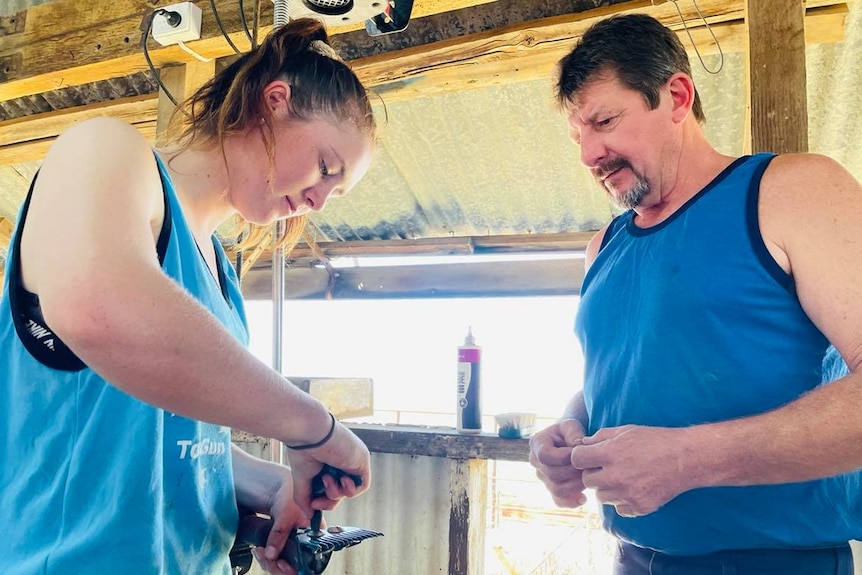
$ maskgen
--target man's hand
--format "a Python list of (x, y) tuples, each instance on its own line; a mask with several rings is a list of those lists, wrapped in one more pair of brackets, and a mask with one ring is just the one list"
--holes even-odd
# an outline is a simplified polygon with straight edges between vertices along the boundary
[(572, 448), (580, 444), (585, 434), (583, 427), (578, 420), (568, 419), (552, 425), (537, 433), (530, 439), (530, 463), (536, 470), (537, 477), (543, 482), (558, 506), (574, 508), (583, 505), (586, 501), (581, 469), (572, 466)]
[(626, 517), (642, 516), (653, 512), (678, 495), (695, 487), (694, 480), (688, 472), (686, 450), (681, 440), (684, 429), (649, 427), (629, 425), (620, 427), (602, 429), (592, 436), (583, 438), (581, 445), (574, 447), (571, 453), (571, 465), (583, 471), (582, 478), (585, 487), (595, 489), (597, 499), (604, 504), (613, 505), (619, 515)]

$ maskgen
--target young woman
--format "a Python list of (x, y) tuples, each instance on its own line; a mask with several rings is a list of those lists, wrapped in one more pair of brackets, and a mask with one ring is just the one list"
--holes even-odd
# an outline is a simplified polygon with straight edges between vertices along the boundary
[[(300, 19), (274, 30), (261, 45), (218, 74), (185, 103), (186, 128), (174, 144), (154, 149), (130, 126), (107, 117), (79, 123), (60, 136), (47, 155), (23, 205), (10, 249), (0, 314), (0, 454), (0, 522), (4, 525), (0, 556), (19, 573), (226, 573), (237, 522), (237, 504), (273, 515), (275, 526), (261, 561), (272, 572), (294, 572), (276, 557), (292, 528), (307, 521), (313, 509), (326, 509), (369, 488), (369, 453), (361, 441), (316, 402), (248, 352), (244, 313), (236, 276), (214, 233), (227, 220), (238, 215), (247, 224), (249, 245), (275, 220), (287, 220), (284, 243), (296, 238), (308, 213), (321, 210), (329, 197), (345, 195), (368, 170), (375, 128), (367, 93), (355, 75), (328, 46), (326, 32), (317, 21)], [(289, 447), (290, 468), (255, 459), (230, 445), (232, 426), (281, 441)], [(326, 496), (312, 500), (310, 482), (325, 462), (361, 478), (361, 484), (325, 476)]]

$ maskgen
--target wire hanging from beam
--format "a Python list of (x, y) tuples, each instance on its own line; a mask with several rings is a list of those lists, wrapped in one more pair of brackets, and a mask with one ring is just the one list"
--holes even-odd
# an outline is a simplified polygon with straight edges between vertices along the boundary
[[(718, 74), (723, 68), (724, 62), (724, 55), (720, 43), (717, 38), (709, 23), (703, 14), (698, 4), (697, 0), (691, 0), (699, 18), (704, 24), (719, 52), (719, 62), (718, 67), (714, 70), (709, 69), (706, 65), (696, 43), (692, 36), (691, 31), (683, 14), (679, 6), (679, 0), (666, 0), (674, 5), (687, 35), (704, 70), (708, 73), (714, 75)], [(656, 0), (651, 0), (652, 5), (656, 6)]]

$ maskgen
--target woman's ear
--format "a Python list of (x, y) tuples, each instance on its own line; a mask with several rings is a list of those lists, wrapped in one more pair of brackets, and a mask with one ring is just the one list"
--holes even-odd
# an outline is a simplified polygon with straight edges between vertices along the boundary
[(672, 104), (672, 117), (675, 122), (682, 122), (689, 114), (693, 106), (696, 92), (693, 80), (689, 75), (680, 72), (671, 76), (667, 83), (668, 88)]
[(291, 92), (290, 86), (282, 80), (273, 80), (264, 88), (263, 92), (264, 106), (268, 113), (274, 118), (285, 119), (289, 116), (289, 104)]

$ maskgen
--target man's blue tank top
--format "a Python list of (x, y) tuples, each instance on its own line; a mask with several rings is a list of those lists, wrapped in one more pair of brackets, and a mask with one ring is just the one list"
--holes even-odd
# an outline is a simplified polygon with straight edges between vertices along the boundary
[[(631, 424), (651, 426), (681, 427), (754, 415), (780, 407), (822, 384), (827, 341), (805, 314), (795, 294), (793, 282), (768, 253), (757, 224), (760, 179), (772, 156), (760, 154), (738, 159), (664, 222), (649, 228), (636, 227), (632, 210), (619, 216), (606, 231), (603, 246), (585, 276), (575, 328), (585, 356), (584, 397), (589, 418), (589, 435), (602, 428)], [(606, 529), (624, 541), (670, 554), (691, 555), (741, 548), (824, 546), (862, 537), (862, 504), (859, 472), (821, 480), (779, 485), (702, 488), (683, 493), (650, 515), (623, 519), (607, 504), (602, 509)]]
[[(20, 299), (29, 296), (20, 289), (18, 239), (26, 218), (29, 194), (10, 248), (0, 312), (0, 346), (3, 350), (0, 393), (0, 558), (17, 575), (64, 575), (78, 573), (139, 575), (222, 574), (230, 573), (228, 554), (236, 533), (237, 513), (231, 461), (230, 429), (179, 416), (141, 402), (112, 386), (86, 366), (67, 362), (59, 368), (49, 367), (51, 356), (38, 361), (39, 348), (28, 349), (21, 339), (56, 349), (60, 343), (47, 326), (28, 323), (25, 330), (13, 323), (10, 290)], [(165, 196), (165, 221), (156, 247), (163, 271), (214, 314), (240, 341), (247, 342), (245, 318), (236, 276), (218, 242), (213, 237), (220, 266), (221, 288), (207, 267), (190, 230), (165, 167), (157, 158)]]

